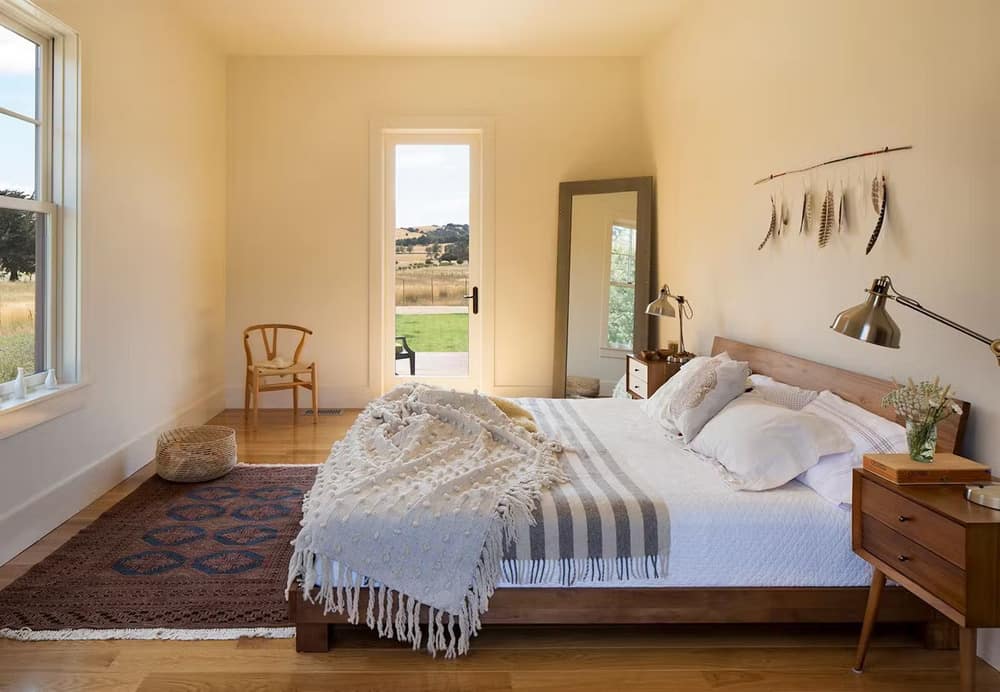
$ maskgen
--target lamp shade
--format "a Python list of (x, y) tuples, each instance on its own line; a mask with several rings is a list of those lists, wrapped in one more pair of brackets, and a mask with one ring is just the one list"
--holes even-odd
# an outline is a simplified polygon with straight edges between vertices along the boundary
[(899, 348), (900, 338), (900, 329), (886, 309), (888, 299), (888, 279), (881, 278), (874, 281), (866, 300), (862, 303), (847, 309), (838, 314), (831, 326), (833, 330), (850, 337), (866, 342), (890, 348)]
[(675, 310), (668, 300), (669, 291), (663, 287), (660, 291), (659, 296), (646, 306), (646, 314), (649, 315), (663, 317), (673, 317), (677, 314)]

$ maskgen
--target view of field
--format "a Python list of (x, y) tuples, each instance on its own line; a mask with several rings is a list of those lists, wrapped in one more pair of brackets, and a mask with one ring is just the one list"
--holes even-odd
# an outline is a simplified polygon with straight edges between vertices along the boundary
[[(468, 301), (464, 298), (469, 288), (468, 246), (469, 234), (468, 224), (447, 224), (396, 229), (395, 280), (396, 306), (407, 308), (404, 312), (396, 311), (396, 335), (407, 337), (409, 347), (418, 352), (468, 352), (468, 313), (438, 312), (440, 308), (468, 306)], [(421, 306), (428, 308), (426, 314), (420, 311)]]
[(397, 306), (466, 306), (468, 301), (463, 297), (467, 294), (468, 284), (468, 265), (455, 266), (423, 265), (418, 267), (402, 269), (397, 267), (395, 285)]
[(427, 226), (396, 229), (396, 305), (418, 305), (457, 306), (464, 305), (468, 286), (468, 258), (469, 228), (467, 224), (448, 224), (441, 226)]
[(24, 367), (28, 373), (34, 372), (34, 334), (35, 284), (33, 280), (25, 280), (14, 282), (0, 279), (0, 383), (15, 378), (18, 367)]

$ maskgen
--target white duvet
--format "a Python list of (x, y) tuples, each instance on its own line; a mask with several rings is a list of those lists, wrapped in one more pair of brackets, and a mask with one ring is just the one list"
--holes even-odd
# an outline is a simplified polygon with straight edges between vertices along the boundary
[[(796, 481), (769, 491), (749, 492), (730, 489), (722, 480), (717, 468), (668, 438), (664, 430), (642, 412), (639, 401), (608, 399), (571, 401), (578, 412), (620, 464), (630, 466), (646, 479), (645, 493), (662, 497), (669, 511), (671, 540), (668, 573), (665, 579), (585, 584), (593, 587), (650, 586), (861, 586), (870, 582), (870, 566), (851, 552), (850, 514)], [(543, 513), (550, 508), (543, 497), (541, 504)], [(519, 588), (502, 582), (499, 586)]]

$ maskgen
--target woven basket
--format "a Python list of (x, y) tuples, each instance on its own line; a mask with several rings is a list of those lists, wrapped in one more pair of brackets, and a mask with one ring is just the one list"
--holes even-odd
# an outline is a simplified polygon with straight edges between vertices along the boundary
[(198, 482), (211, 480), (223, 476), (233, 469), (237, 462), (235, 429), (219, 426), (195, 426), (174, 429), (164, 433), (158, 438), (156, 455), (157, 473), (162, 479), (178, 482)]

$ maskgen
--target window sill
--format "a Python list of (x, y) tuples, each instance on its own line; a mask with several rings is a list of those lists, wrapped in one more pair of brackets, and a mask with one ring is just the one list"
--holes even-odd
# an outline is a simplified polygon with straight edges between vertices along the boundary
[(601, 347), (599, 350), (599, 357), (604, 358), (624, 360), (629, 353), (631, 353), (631, 349), (619, 349), (607, 347)]
[(31, 392), (25, 399), (16, 401), (10, 400), (0, 402), (0, 440), (5, 439), (31, 428), (82, 408), (85, 400), (84, 394), (87, 384), (59, 385), (54, 391), (42, 388)]

